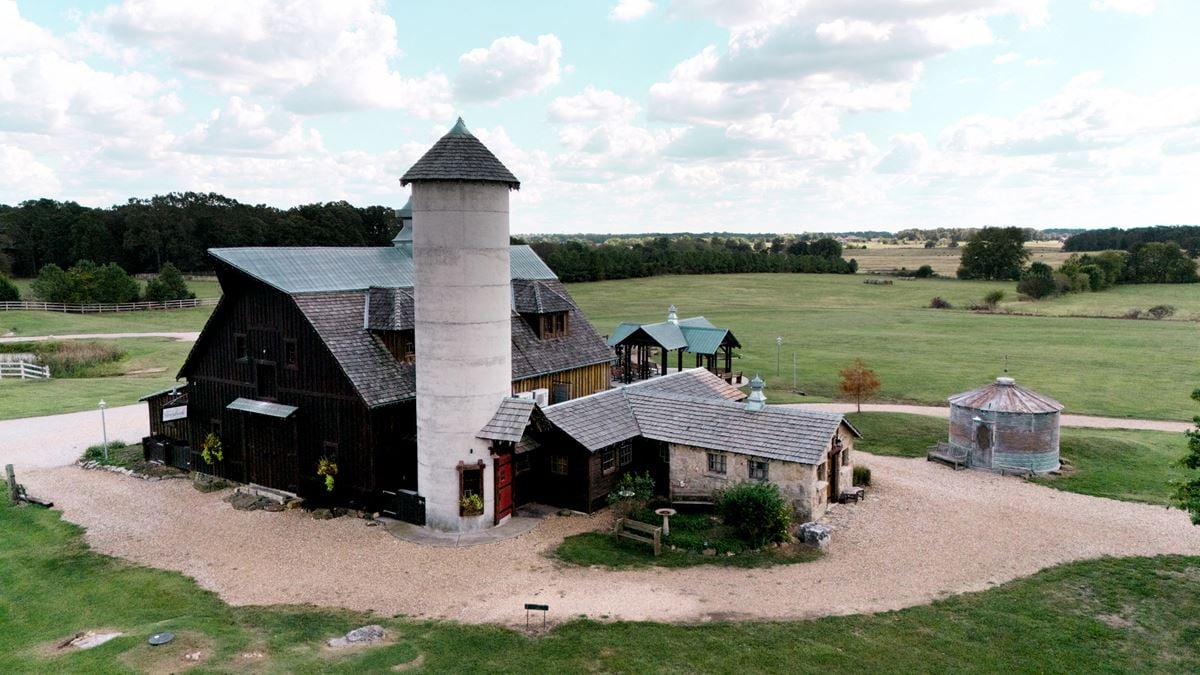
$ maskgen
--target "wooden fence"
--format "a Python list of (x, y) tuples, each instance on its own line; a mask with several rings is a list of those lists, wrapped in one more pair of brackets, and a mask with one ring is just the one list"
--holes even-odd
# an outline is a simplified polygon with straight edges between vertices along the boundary
[(27, 310), (83, 314), (88, 313), (106, 313), (138, 311), (169, 310), (191, 308), (216, 305), (220, 298), (198, 298), (192, 299), (157, 302), (148, 301), (116, 304), (69, 304), (28, 301), (14, 301), (0, 302), (0, 311)]
[(22, 361), (12, 361), (10, 362), (0, 362), (0, 380), (6, 377), (11, 378), (19, 377), (21, 380), (27, 379), (50, 379), (50, 373), (49, 366), (42, 366)]

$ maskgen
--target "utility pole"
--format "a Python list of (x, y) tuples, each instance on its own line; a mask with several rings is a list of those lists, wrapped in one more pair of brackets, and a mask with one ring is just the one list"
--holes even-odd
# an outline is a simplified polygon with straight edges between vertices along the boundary
[(776, 374), (777, 376), (781, 374), (781, 348), (783, 340), (781, 336), (776, 337), (777, 351), (777, 370)]
[(797, 391), (798, 386), (797, 377), (797, 361), (796, 352), (793, 352), (793, 393)]

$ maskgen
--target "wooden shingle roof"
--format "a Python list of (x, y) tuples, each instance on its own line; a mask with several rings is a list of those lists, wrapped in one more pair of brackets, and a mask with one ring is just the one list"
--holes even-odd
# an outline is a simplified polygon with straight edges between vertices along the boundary
[(566, 298), (545, 281), (534, 279), (512, 279), (512, 288), (513, 308), (518, 312), (524, 314), (542, 314), (567, 311), (573, 308), (571, 301)]
[(509, 397), (502, 401), (496, 413), (476, 436), (483, 439), (503, 441), (515, 443), (520, 441), (528, 424), (535, 405), (534, 400)]
[(515, 190), (520, 188), (520, 182), (494, 155), (485, 145), (469, 132), (460, 116), (454, 127), (433, 145), (401, 178), (401, 185), (406, 187), (410, 183), (426, 181), (453, 182), (465, 181), (474, 182), (500, 182)]

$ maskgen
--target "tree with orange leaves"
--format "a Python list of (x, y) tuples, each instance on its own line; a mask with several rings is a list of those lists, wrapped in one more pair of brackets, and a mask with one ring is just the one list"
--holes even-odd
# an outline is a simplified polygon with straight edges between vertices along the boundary
[(869, 399), (877, 392), (881, 385), (874, 371), (868, 367), (860, 357), (850, 366), (840, 371), (841, 381), (839, 386), (840, 390), (844, 395), (852, 397), (856, 400), (858, 412), (861, 412), (861, 404), (864, 399)]

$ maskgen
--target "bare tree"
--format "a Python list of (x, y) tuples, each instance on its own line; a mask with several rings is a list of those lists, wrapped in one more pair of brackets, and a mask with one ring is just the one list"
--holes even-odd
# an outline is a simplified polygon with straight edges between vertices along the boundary
[(857, 411), (861, 413), (861, 404), (864, 399), (869, 399), (877, 392), (881, 385), (874, 371), (868, 367), (860, 357), (850, 366), (840, 371), (841, 381), (839, 387), (842, 393), (855, 399), (857, 406)]

